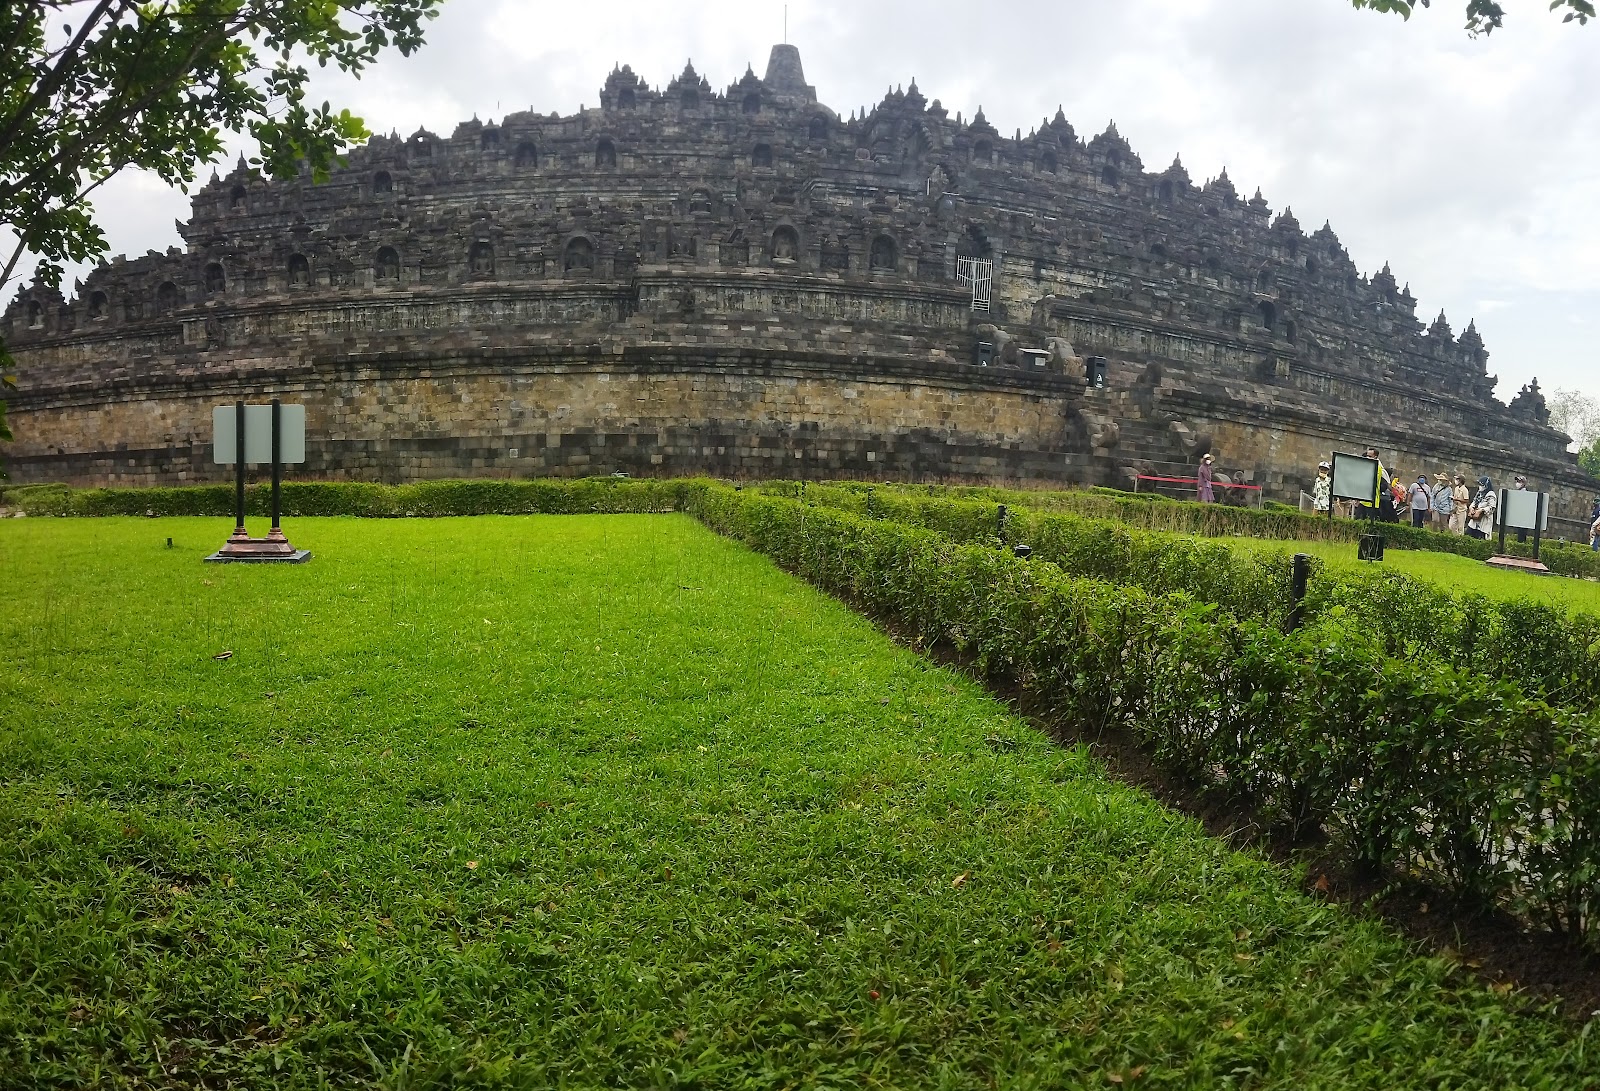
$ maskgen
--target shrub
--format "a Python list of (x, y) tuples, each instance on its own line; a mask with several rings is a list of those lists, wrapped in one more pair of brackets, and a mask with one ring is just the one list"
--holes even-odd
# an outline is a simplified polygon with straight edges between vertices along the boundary
[(1459, 895), (1505, 906), (1532, 924), (1594, 939), (1595, 875), (1600, 873), (1600, 796), (1591, 789), (1600, 767), (1600, 724), (1594, 715), (1553, 707), (1510, 684), (1427, 657), (1392, 659), (1378, 646), (1324, 621), (1289, 634), (1256, 619), (1231, 616), (1180, 592), (1163, 595), (1065, 575), (1059, 569), (919, 528), (764, 494), (710, 487), (686, 499), (697, 516), (819, 586), (897, 620), (926, 641), (946, 641), (972, 656), (981, 670), (1020, 681), (1045, 697), (1058, 715), (1084, 726), (1117, 725), (1133, 731), (1168, 769), (1243, 794), (1290, 829), (1327, 829), (1371, 867), (1423, 873)]
[[(1600, 709), (1600, 617), (1539, 603), (1496, 601), (1477, 594), (1453, 594), (1426, 582), (1386, 571), (1332, 571), (1315, 559), (1301, 618), (1340, 626), (1392, 657), (1430, 655), (1461, 668), (1511, 680), (1555, 703)], [(1155, 595), (1180, 591), (1242, 617), (1281, 626), (1291, 607), (1292, 560), (1288, 552), (1242, 555), (1225, 545), (1201, 539), (1138, 529), (1123, 522), (1007, 505), (1007, 540), (1029, 544), (1037, 558), (1054, 563), (1068, 574), (1135, 586)], [(996, 503), (957, 499), (905, 490), (813, 485), (807, 488), (808, 501), (925, 527), (965, 543), (999, 544)]]

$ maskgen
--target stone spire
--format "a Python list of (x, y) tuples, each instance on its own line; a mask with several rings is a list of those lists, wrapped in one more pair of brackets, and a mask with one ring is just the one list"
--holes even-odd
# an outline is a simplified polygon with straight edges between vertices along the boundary
[(779, 44), (772, 47), (764, 80), (767, 91), (773, 95), (797, 98), (809, 102), (816, 102), (815, 88), (806, 83), (799, 49), (791, 44)]

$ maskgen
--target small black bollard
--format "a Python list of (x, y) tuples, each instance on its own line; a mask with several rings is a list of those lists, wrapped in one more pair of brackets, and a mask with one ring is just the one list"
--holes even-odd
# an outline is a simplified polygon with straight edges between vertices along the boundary
[(1292, 632), (1300, 627), (1303, 617), (1304, 600), (1307, 592), (1311, 557), (1303, 553), (1296, 553), (1293, 558), (1291, 597), (1292, 604), (1287, 621), (1287, 629)]
[(1014, 556), (1020, 559), (1026, 559), (1031, 556), (1031, 547), (1025, 544), (1017, 544), (1012, 550)]
[(166, 548), (170, 549), (174, 548), (173, 539), (170, 537), (166, 537)]

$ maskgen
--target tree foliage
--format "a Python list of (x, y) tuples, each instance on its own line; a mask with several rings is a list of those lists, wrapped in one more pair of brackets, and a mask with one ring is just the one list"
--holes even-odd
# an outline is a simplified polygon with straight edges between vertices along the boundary
[(1580, 448), (1587, 447), (1600, 438), (1600, 399), (1575, 389), (1557, 388), (1547, 396), (1547, 404), (1550, 414), (1550, 426), (1566, 434)]
[[(35, 278), (49, 286), (58, 286), (65, 263), (94, 260), (108, 248), (89, 199), (97, 188), (129, 166), (148, 170), (170, 185), (187, 189), (201, 168), (223, 155), (225, 133), (249, 134), (259, 149), (252, 163), (270, 177), (291, 177), (304, 167), (324, 175), (341, 151), (368, 136), (360, 117), (306, 100), (311, 63), (359, 75), (388, 46), (408, 55), (422, 44), (425, 24), (442, 0), (0, 0), (0, 227), (16, 234), (14, 250), (0, 259), (0, 294), (7, 288), (24, 253), (39, 257)], [(0, 345), (0, 376), (10, 360)], [(0, 414), (0, 439), (8, 437)]]
[[(1466, 19), (1465, 29), (1472, 35), (1487, 34), (1503, 26), (1504, 10), (1502, 5), (1494, 0), (1467, 0), (1465, 9)], [(1398, 14), (1408, 20), (1417, 7), (1430, 8), (1430, 0), (1350, 0), (1354, 7)], [(1563, 22), (1577, 22), (1582, 25), (1597, 15), (1593, 0), (1549, 0), (1549, 11), (1564, 11)]]
[(1593, 477), (1600, 481), (1600, 438), (1597, 438), (1579, 452), (1578, 457), (1580, 467)]

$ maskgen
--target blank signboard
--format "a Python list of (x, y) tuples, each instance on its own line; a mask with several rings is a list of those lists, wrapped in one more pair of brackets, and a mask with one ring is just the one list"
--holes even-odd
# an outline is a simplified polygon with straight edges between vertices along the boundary
[[(1538, 506), (1539, 497), (1546, 494), (1525, 490), (1513, 490), (1506, 491), (1500, 519), (1503, 524), (1512, 529), (1533, 530), (1539, 517)], [(1537, 527), (1541, 534), (1548, 529), (1548, 500), (1546, 500), (1542, 523)]]
[(1331, 494), (1334, 499), (1355, 499), (1367, 504), (1373, 504), (1377, 498), (1379, 479), (1379, 464), (1377, 460), (1337, 452), (1333, 457)]
[[(272, 462), (271, 439), (272, 406), (268, 405), (245, 405), (245, 464), (266, 464)], [(305, 463), (305, 407), (301, 404), (281, 404), (280, 409), (280, 462), (285, 465)], [(213, 411), (214, 447), (214, 462), (218, 464), (235, 464), (237, 448), (235, 405), (216, 406)]]

